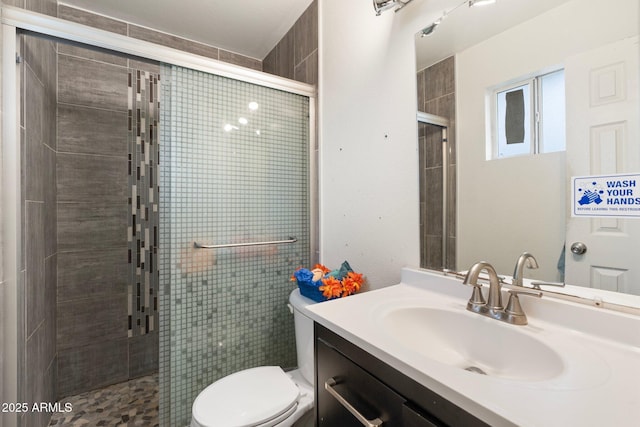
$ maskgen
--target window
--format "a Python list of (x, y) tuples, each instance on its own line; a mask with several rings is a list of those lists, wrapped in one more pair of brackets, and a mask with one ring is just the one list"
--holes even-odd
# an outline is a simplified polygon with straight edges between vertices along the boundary
[(560, 151), (565, 151), (565, 107), (564, 84), (564, 71), (560, 70), (551, 73), (540, 75), (508, 85), (502, 85), (493, 91), (492, 126), (493, 124), (491, 158), (500, 158)]

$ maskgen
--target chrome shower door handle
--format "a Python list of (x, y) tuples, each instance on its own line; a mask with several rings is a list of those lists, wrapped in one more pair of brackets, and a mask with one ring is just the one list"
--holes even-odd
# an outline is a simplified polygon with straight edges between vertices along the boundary
[(383, 421), (378, 418), (371, 420), (368, 419), (363, 415), (349, 402), (337, 391), (333, 388), (337, 383), (334, 378), (330, 378), (325, 381), (325, 390), (328, 392), (365, 427), (379, 427), (383, 425)]
[(587, 246), (582, 242), (574, 242), (571, 246), (570, 250), (573, 254), (578, 255), (583, 255), (587, 250)]

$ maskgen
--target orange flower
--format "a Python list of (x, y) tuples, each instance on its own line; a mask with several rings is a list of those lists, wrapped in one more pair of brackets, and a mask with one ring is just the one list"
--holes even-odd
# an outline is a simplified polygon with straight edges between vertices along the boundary
[(362, 285), (363, 281), (363, 275), (358, 273), (353, 272), (349, 272), (346, 277), (342, 281), (344, 290), (343, 297), (353, 294), (359, 291)]
[(310, 270), (318, 269), (322, 270), (323, 274), (329, 273), (331, 270), (325, 266), (321, 264), (317, 263), (319, 264), (315, 264), (313, 268)]
[(319, 287), (319, 290), (323, 292), (323, 296), (328, 299), (333, 298), (340, 297), (343, 291), (342, 283), (334, 277), (328, 277), (322, 279), (323, 285)]

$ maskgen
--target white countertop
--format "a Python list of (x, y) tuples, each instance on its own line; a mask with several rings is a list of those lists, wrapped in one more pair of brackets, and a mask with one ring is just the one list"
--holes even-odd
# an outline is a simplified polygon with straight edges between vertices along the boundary
[[(541, 299), (520, 297), (529, 322), (526, 326), (510, 325), (469, 312), (464, 308), (472, 290), (456, 279), (421, 270), (403, 269), (400, 284), (306, 307), (311, 318), (413, 379), (493, 426), (635, 426), (640, 425), (640, 317), (632, 315), (545, 297)], [(479, 375), (432, 359), (399, 343), (381, 320), (386, 310), (403, 306), (444, 309), (466, 316), (476, 316), (478, 322), (495, 322), (497, 328), (515, 328), (516, 332), (543, 342), (561, 357), (563, 369), (559, 374), (539, 380), (523, 380)], [(489, 345), (499, 345), (508, 353), (508, 343), (496, 343), (489, 336), (480, 338)], [(438, 328), (438, 325), (422, 325), (426, 328)]]

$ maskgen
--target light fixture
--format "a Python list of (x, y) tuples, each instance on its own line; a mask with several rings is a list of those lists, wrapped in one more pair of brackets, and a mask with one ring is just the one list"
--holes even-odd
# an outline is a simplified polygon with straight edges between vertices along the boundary
[(421, 30), (418, 34), (422, 37), (428, 36), (433, 33), (443, 20), (450, 14), (457, 9), (466, 4), (470, 7), (486, 5), (492, 4), (496, 2), (496, 0), (464, 0), (464, 1), (451, 9), (447, 11), (445, 11), (441, 17), (426, 27)]
[(373, 0), (373, 6), (376, 13), (376, 16), (380, 16), (382, 12), (392, 8), (396, 7), (395, 12), (399, 11), (413, 0)]
[(255, 111), (259, 108), (259, 104), (257, 102), (253, 101), (251, 102), (249, 102), (248, 106), (249, 110), (254, 111)]
[(247, 125), (248, 123), (248, 119), (244, 117), (239, 117), (238, 119), (238, 123), (240, 123), (242, 125)]
[(420, 31), (420, 35), (421, 37), (425, 37), (433, 33), (444, 17), (444, 14), (443, 17), (435, 21), (428, 26), (424, 28)]

